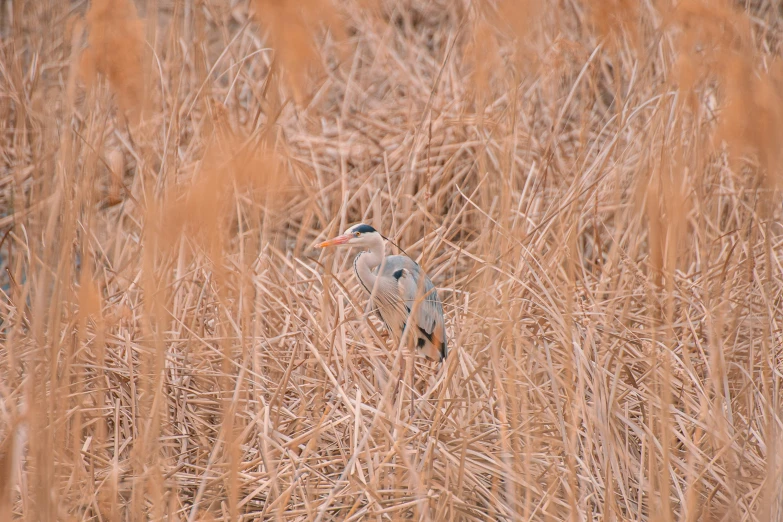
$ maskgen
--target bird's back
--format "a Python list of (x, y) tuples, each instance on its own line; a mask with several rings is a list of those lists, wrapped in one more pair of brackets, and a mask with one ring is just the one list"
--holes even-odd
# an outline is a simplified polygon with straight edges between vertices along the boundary
[(430, 279), (412, 259), (401, 255), (386, 256), (382, 265), (374, 270), (378, 278), (377, 287), (373, 296), (373, 305), (387, 327), (398, 341), (407, 325), (410, 337), (419, 351), (429, 358), (436, 360), (446, 358), (447, 348), (443, 308), (434, 286)]

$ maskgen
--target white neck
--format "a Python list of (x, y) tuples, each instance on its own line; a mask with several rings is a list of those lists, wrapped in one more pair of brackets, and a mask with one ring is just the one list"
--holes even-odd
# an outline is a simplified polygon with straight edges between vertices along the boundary
[(377, 277), (372, 271), (376, 267), (382, 263), (384, 258), (384, 242), (379, 234), (373, 234), (372, 239), (372, 244), (370, 244), (368, 250), (360, 253), (354, 260), (354, 268), (357, 276), (367, 292), (373, 293)]

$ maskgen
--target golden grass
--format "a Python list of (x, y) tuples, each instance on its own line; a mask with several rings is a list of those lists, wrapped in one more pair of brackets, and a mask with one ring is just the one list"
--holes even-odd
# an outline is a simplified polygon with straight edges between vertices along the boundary
[[(783, 127), (780, 14), (776, 2), (636, 1), (513, 2), (264, 0), (38, 2), (3, 4), (0, 20), (0, 172), (2, 291), (0, 304), (0, 520), (636, 520), (640, 521), (783, 520), (782, 442), (783, 250), (780, 192)], [(417, 361), (417, 388), (394, 394), (400, 355), (371, 315), (350, 268), (352, 253), (315, 251), (315, 242), (361, 219), (382, 230), (421, 262), (441, 291), (452, 353), (443, 366)]]

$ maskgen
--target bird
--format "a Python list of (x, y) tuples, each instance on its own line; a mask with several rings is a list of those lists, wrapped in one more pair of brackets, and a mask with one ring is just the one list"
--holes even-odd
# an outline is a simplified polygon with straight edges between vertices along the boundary
[(356, 276), (370, 299), (373, 309), (397, 342), (401, 340), (407, 327), (419, 353), (432, 360), (443, 361), (448, 353), (443, 307), (433, 283), (416, 262), (406, 255), (395, 255), (385, 256), (385, 243), (387, 239), (370, 225), (359, 223), (348, 228), (343, 234), (318, 244), (319, 248), (336, 247), (356, 247), (365, 248), (354, 258), (353, 267)]

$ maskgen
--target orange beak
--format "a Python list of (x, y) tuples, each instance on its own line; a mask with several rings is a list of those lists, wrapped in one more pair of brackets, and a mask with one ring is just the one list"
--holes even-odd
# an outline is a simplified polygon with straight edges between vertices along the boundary
[(341, 245), (346, 243), (350, 240), (352, 236), (346, 235), (341, 235), (334, 238), (328, 240), (316, 245), (319, 248), (324, 248), (332, 246)]

